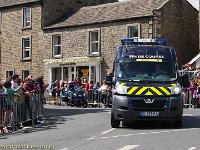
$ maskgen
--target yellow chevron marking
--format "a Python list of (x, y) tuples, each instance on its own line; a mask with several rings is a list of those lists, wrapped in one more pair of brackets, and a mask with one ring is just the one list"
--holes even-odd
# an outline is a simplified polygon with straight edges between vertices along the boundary
[(173, 88), (171, 87), (167, 87), (171, 90)]
[(148, 87), (144, 87), (140, 89), (136, 94), (137, 95), (141, 95), (143, 91), (144, 92)]
[(153, 95), (149, 90), (145, 95)]
[(164, 95), (154, 87), (149, 87), (150, 89), (154, 91), (157, 95)]
[(171, 86), (176, 86), (176, 84), (171, 84)]
[(126, 94), (130, 94), (129, 95), (133, 93), (138, 87), (134, 87)]
[(163, 87), (159, 87), (160, 89), (168, 95), (171, 95), (171, 93), (170, 93), (166, 90), (167, 89)]
[(123, 86), (127, 83), (119, 83)]

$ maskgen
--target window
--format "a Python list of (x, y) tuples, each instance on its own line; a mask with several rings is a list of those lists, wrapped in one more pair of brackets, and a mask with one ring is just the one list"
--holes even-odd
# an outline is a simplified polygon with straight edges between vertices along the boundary
[(140, 38), (139, 31), (139, 25), (135, 25), (133, 26), (128, 26), (128, 37), (131, 38)]
[(97, 31), (91, 31), (90, 34), (90, 54), (99, 54), (99, 32)]
[(26, 80), (24, 79), (27, 78), (29, 75), (29, 70), (22, 70), (22, 80)]
[(62, 68), (60, 67), (56, 68), (52, 68), (52, 80), (55, 80), (53, 81), (58, 80), (59, 81), (63, 79), (61, 79), (62, 75)]
[(23, 9), (23, 26), (24, 28), (31, 27), (31, 8), (30, 7), (26, 7), (24, 8)]
[(22, 59), (30, 59), (31, 57), (31, 38), (29, 37), (25, 38), (22, 38)]
[(6, 79), (11, 79), (12, 75), (14, 74), (14, 71), (6, 71)]
[(61, 56), (61, 36), (59, 35), (53, 35), (53, 57), (60, 56)]

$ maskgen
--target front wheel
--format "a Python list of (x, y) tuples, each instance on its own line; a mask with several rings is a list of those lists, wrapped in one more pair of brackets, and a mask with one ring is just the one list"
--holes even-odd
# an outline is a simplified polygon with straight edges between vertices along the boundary
[(174, 121), (174, 127), (182, 127), (182, 117), (181, 119), (175, 120)]
[(111, 127), (114, 128), (119, 128), (120, 122), (120, 121), (115, 119), (114, 116), (114, 114), (111, 114)]
[(86, 108), (88, 107), (88, 103), (87, 102), (83, 102), (83, 107)]
[(75, 106), (75, 103), (73, 102), (71, 102), (70, 106), (73, 107)]

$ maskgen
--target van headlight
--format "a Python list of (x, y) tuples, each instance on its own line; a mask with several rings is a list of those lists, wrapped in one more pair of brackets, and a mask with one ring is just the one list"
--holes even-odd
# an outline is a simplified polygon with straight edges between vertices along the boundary
[(173, 86), (171, 90), (171, 94), (180, 94), (181, 92), (181, 88), (179, 84), (176, 84), (176, 86)]
[(123, 85), (122, 85), (117, 82), (116, 87), (114, 91), (115, 94), (127, 94), (127, 87)]

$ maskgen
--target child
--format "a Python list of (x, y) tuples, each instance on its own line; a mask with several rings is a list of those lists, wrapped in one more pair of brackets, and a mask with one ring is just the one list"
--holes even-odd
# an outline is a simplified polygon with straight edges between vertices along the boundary
[(5, 110), (4, 115), (4, 133), (8, 133), (7, 126), (8, 128), (8, 119), (11, 114), (11, 117), (14, 121), (13, 111), (14, 101), (13, 96), (20, 96), (16, 93), (22, 91), (22, 87), (20, 86), (15, 89), (12, 89), (11, 86), (12, 85), (10, 81), (7, 81), (3, 83), (3, 88), (5, 93), (9, 95), (3, 100), (5, 101), (4, 106), (4, 112)]

